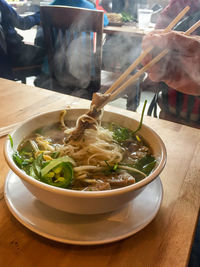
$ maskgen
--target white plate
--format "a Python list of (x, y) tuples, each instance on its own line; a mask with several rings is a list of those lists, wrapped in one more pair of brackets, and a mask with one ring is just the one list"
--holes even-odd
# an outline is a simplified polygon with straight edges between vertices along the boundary
[(132, 235), (139, 231), (151, 222), (156, 215), (160, 207), (163, 194), (162, 184), (160, 178), (158, 178), (146, 186), (146, 187), (139, 196), (132, 201), (124, 208), (114, 212), (97, 215), (77, 215), (71, 214), (54, 209), (42, 203), (33, 196), (26, 188), (18, 177), (11, 171), (8, 174), (5, 185), (5, 200), (12, 214), (25, 226), (34, 232), (40, 235), (53, 240), (65, 243), (83, 245), (87, 245), (102, 244), (117, 241), (123, 239)]

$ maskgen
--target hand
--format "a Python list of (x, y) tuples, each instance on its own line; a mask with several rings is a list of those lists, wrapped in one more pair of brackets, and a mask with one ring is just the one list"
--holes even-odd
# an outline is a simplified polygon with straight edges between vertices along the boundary
[(200, 36), (185, 36), (182, 32), (178, 32), (172, 31), (168, 33), (164, 33), (163, 30), (157, 30), (152, 32), (144, 37), (142, 45), (144, 49), (150, 46), (155, 46), (154, 52), (146, 56), (142, 63), (144, 65), (148, 63), (155, 55), (155, 51), (157, 54), (164, 49), (170, 49), (167, 55), (151, 68), (148, 70), (149, 77), (152, 81), (157, 82), (163, 81), (170, 87), (187, 94), (200, 95)]

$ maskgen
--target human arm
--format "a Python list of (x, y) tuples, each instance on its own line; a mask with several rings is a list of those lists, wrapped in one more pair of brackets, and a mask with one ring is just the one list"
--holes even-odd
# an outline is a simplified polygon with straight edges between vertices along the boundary
[[(144, 49), (152, 45), (156, 48), (153, 51), (157, 50), (157, 52), (167, 48), (169, 51), (167, 55), (151, 68), (148, 70), (149, 78), (153, 81), (158, 82), (163, 81), (170, 87), (174, 88), (178, 91), (188, 94), (196, 95), (200, 95), (200, 36), (185, 36), (183, 33), (174, 31), (169, 33), (165, 33), (161, 30), (158, 30), (151, 33), (144, 37), (143, 42), (143, 49)], [(147, 64), (154, 56), (154, 53), (149, 55), (143, 60), (143, 65)]]
[(39, 24), (40, 22), (40, 13), (38, 12), (32, 15), (26, 16), (23, 17), (18, 15), (14, 8), (8, 4), (5, 0), (1, 0), (0, 3), (0, 10), (2, 14), (3, 20), (5, 20), (8, 24), (12, 25), (12, 26), (22, 30), (26, 30), (29, 29), (35, 25)]

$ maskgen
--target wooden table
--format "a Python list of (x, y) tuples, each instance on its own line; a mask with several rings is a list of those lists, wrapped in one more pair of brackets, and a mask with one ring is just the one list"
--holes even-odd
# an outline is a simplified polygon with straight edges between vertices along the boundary
[(143, 30), (144, 29), (140, 29), (135, 26), (120, 26), (122, 27), (116, 26), (106, 26), (105, 28), (104, 26), (103, 32), (109, 35), (118, 34), (122, 34), (127, 35), (131, 37), (134, 37), (141, 38), (145, 35), (150, 32), (155, 28), (152, 27), (151, 29), (151, 27), (147, 29)]
[[(146, 116), (143, 122), (154, 129), (161, 137), (166, 145), (168, 156), (168, 160), (165, 168), (160, 177), (162, 181), (164, 190), (164, 195), (161, 207), (155, 219), (146, 227), (136, 234), (124, 240), (109, 244), (89, 247), (61, 244), (41, 237), (22, 226), (10, 213), (3, 197), (0, 201), (0, 266), (24, 267), (37, 266), (72, 266), (101, 267), (105, 266), (122, 267), (130, 266), (139, 267), (152, 267), (187, 266), (188, 261), (199, 210), (200, 198), (200, 172), (199, 168), (200, 154), (200, 134), (199, 130), (173, 123), (152, 118)], [(79, 107), (89, 107), (89, 101), (41, 89), (2, 79), (0, 79), (0, 127), (24, 120), (33, 115), (46, 111), (59, 108), (63, 108), (69, 105)], [(4, 159), (3, 152), (3, 147), (6, 137), (0, 138), (0, 181), (3, 182), (9, 169)], [(139, 119), (140, 115), (129, 111), (123, 110), (106, 105), (106, 110), (110, 110), (125, 114)]]

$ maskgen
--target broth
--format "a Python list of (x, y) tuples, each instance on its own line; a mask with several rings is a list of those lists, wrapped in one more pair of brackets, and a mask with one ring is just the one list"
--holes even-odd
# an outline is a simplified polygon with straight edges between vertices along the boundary
[[(29, 175), (38, 180), (53, 186), (75, 190), (97, 191), (102, 190), (110, 190), (134, 184), (149, 175), (156, 166), (156, 161), (149, 146), (141, 136), (134, 134), (131, 130), (112, 124), (103, 124), (98, 126), (97, 130), (93, 129), (87, 129), (80, 140), (74, 140), (66, 143), (66, 133), (60, 123), (45, 126), (35, 131), (29, 136), (22, 141), (18, 148), (18, 150), (13, 156), (15, 163)], [(67, 122), (71, 127), (73, 123)]]

